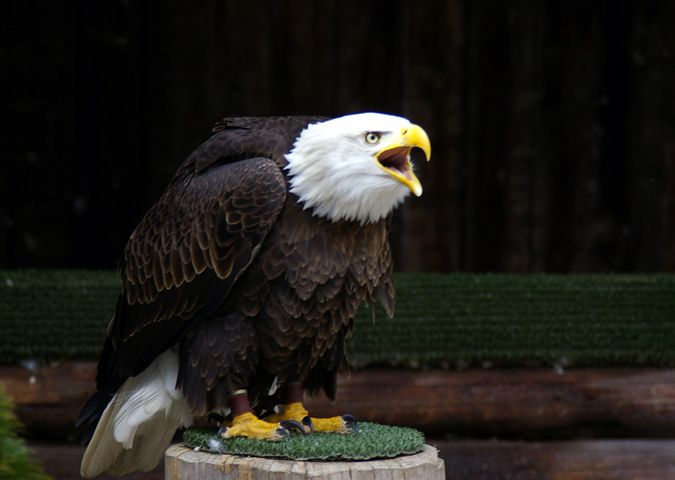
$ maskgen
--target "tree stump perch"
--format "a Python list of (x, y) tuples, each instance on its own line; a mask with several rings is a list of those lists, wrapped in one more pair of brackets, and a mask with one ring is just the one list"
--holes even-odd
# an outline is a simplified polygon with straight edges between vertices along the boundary
[(439, 459), (437, 449), (425, 444), (423, 451), (414, 455), (401, 456), (396, 458), (365, 461), (306, 461), (256, 457), (249, 457), (201, 452), (177, 444), (169, 447), (165, 455), (166, 480), (232, 480), (244, 478), (248, 480), (319, 480), (335, 480), (339, 479), (362, 480), (406, 479), (411, 480), (441, 480), (445, 478), (444, 460)]

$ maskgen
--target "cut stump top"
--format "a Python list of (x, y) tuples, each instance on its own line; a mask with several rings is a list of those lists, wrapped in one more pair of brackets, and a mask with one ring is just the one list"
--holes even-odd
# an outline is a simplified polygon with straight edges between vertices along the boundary
[(375, 480), (395, 478), (405, 478), (411, 480), (441, 480), (445, 478), (444, 460), (439, 459), (437, 450), (426, 444), (420, 453), (388, 459), (346, 462), (342, 461), (328, 462), (285, 460), (271, 458), (249, 457), (195, 451), (180, 444), (169, 447), (165, 454), (166, 480), (225, 480), (245, 478), (252, 480), (275, 480), (328, 479)]

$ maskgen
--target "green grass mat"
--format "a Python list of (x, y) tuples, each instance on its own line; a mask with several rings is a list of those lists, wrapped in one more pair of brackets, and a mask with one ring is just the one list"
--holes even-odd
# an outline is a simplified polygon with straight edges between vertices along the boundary
[[(565, 366), (675, 366), (675, 274), (638, 275), (458, 274), (397, 274), (396, 318), (389, 320), (379, 306), (374, 326), (369, 309), (362, 309), (356, 321), (354, 336), (348, 342), (349, 361), (353, 367), (384, 366), (423, 368), (462, 368), (470, 366), (526, 366), (559, 364)], [(97, 360), (109, 320), (113, 312), (120, 284), (112, 271), (18, 270), (0, 272), (0, 364), (10, 364), (29, 359), (48, 362), (67, 360)]]
[(675, 275), (662, 274), (652, 275), (451, 274), (411, 274), (397, 276), (396, 318), (389, 320), (379, 308), (375, 325), (369, 318), (362, 318), (348, 345), (352, 366), (385, 366), (460, 368), (471, 366), (530, 366), (543, 365), (578, 366), (675, 366)]
[(214, 453), (314, 461), (343, 460), (347, 461), (383, 458), (392, 458), (397, 456), (414, 454), (423, 450), (424, 437), (421, 432), (408, 428), (387, 426), (371, 423), (357, 423), (361, 432), (344, 435), (318, 432), (304, 437), (299, 433), (291, 431), (291, 438), (275, 443), (246, 438), (236, 438), (223, 440), (218, 437), (216, 429), (188, 429), (183, 434), (183, 443), (189, 447)]
[(113, 314), (120, 287), (119, 280), (114, 271), (52, 270), (19, 270), (15, 271), (0, 271), (0, 364), (12, 364), (22, 360), (35, 359), (48, 362), (66, 360), (97, 360), (102, 348), (107, 326)]

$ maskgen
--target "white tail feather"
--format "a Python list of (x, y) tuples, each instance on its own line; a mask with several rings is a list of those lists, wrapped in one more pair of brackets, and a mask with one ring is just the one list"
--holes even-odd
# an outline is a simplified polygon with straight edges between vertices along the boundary
[(160, 462), (176, 431), (183, 426), (190, 426), (193, 420), (193, 416), (180, 390), (175, 388), (178, 370), (178, 356), (176, 352), (169, 350), (158, 357), (149, 367), (136, 377), (129, 378), (121, 387), (103, 413), (91, 441), (84, 454), (81, 467), (82, 477), (90, 478), (106, 471), (116, 476), (138, 470), (149, 471)]

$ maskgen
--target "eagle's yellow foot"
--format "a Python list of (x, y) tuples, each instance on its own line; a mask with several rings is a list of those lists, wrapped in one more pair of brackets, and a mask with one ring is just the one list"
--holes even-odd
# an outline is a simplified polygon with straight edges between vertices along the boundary
[(225, 439), (242, 436), (252, 438), (274, 442), (280, 441), (287, 437), (290, 437), (289, 428), (303, 429), (301, 425), (294, 421), (284, 421), (277, 423), (271, 423), (259, 419), (249, 411), (241, 414), (234, 416), (231, 426), (222, 426), (218, 432), (221, 438)]
[(343, 434), (354, 433), (359, 433), (359, 431), (356, 420), (352, 415), (346, 414), (339, 416), (324, 418), (310, 418), (310, 422), (314, 424), (314, 431), (331, 432)]
[(314, 431), (346, 434), (351, 432), (358, 433), (359, 431), (355, 418), (350, 415), (345, 415), (326, 418), (311, 418), (301, 402), (293, 402), (285, 405), (283, 414), (275, 414), (265, 417), (266, 421), (277, 422), (294, 421), (303, 425), (304, 433), (313, 433)]

